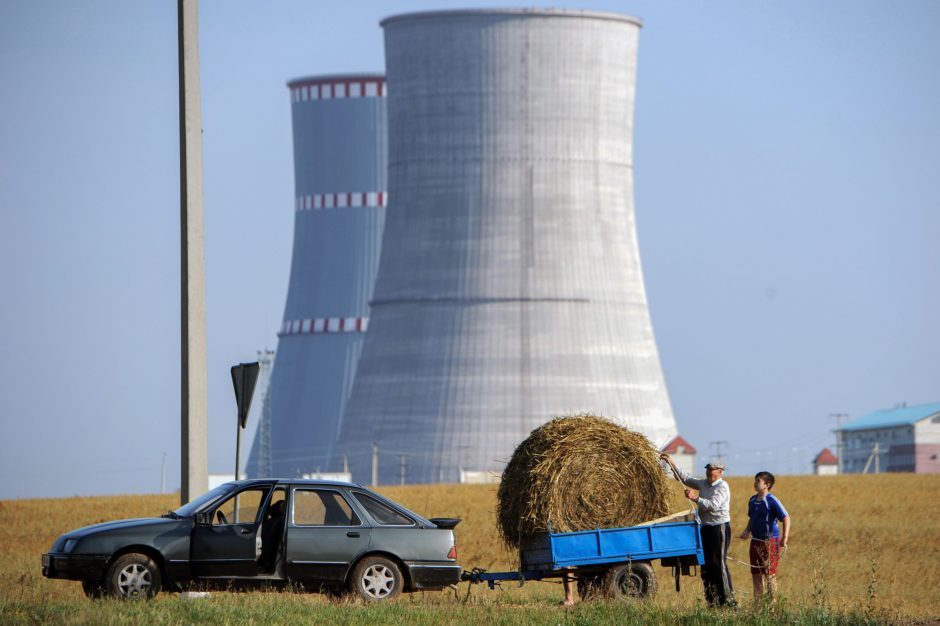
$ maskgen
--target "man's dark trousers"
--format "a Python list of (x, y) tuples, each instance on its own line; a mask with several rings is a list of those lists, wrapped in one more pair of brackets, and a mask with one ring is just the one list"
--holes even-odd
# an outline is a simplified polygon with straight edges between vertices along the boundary
[(705, 596), (709, 606), (721, 606), (733, 604), (733, 588), (730, 575), (726, 565), (726, 559), (731, 537), (730, 522), (718, 525), (701, 525), (702, 544), (705, 562), (701, 569), (705, 592)]

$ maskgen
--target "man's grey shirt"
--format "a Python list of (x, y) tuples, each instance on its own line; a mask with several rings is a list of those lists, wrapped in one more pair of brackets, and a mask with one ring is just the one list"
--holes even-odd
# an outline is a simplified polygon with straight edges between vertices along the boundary
[(730, 486), (721, 478), (712, 485), (705, 479), (697, 478), (678, 470), (678, 474), (681, 480), (686, 486), (699, 491), (698, 505), (700, 518), (703, 525), (719, 525), (730, 521)]

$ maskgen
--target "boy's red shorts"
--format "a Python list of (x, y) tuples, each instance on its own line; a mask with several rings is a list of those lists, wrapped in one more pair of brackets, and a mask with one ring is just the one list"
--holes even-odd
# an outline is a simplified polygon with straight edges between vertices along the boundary
[(779, 541), (778, 537), (765, 540), (752, 539), (750, 545), (749, 553), (752, 569), (752, 573), (761, 573), (767, 575), (776, 575), (780, 557)]

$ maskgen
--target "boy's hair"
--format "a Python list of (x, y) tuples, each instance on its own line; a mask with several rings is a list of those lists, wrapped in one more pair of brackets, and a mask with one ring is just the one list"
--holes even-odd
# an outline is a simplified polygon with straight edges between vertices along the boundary
[(755, 475), (755, 479), (759, 479), (768, 485), (768, 490), (772, 489), (775, 482), (775, 478), (773, 474), (769, 472), (765, 471), (760, 471)]

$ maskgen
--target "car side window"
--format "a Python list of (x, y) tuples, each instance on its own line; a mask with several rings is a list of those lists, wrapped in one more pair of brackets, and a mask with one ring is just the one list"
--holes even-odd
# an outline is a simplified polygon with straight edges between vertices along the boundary
[(260, 508), (268, 491), (268, 488), (254, 488), (244, 490), (231, 497), (216, 508), (213, 516), (212, 525), (218, 525), (254, 523), (257, 519)]
[(334, 490), (314, 489), (296, 489), (294, 493), (292, 523), (296, 526), (358, 526), (362, 524), (358, 517), (340, 493)]
[(384, 503), (364, 493), (358, 492), (354, 492), (354, 496), (357, 500), (368, 512), (376, 522), (382, 525), (414, 525), (414, 521), (393, 509)]

